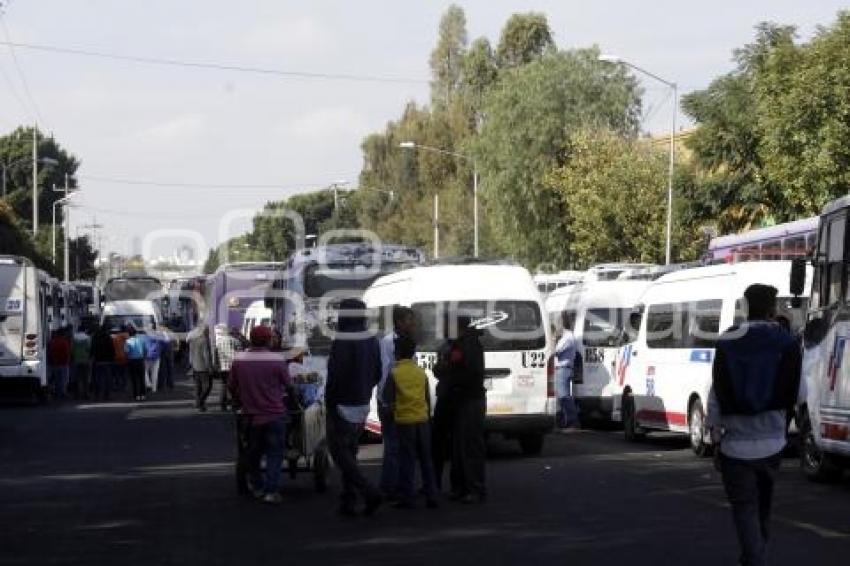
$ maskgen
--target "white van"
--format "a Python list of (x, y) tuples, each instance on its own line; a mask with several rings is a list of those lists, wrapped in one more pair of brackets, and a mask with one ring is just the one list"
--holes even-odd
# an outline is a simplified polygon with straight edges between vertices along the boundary
[[(615, 411), (621, 411), (625, 437), (632, 441), (651, 429), (688, 433), (693, 451), (702, 456), (709, 451), (710, 439), (705, 426), (705, 412), (711, 384), (715, 342), (719, 333), (745, 318), (746, 314), (742, 301), (745, 288), (756, 283), (772, 285), (779, 290), (778, 313), (789, 320), (792, 331), (795, 335), (804, 324), (805, 307), (793, 308), (789, 285), (790, 261), (761, 261), (709, 266), (677, 271), (663, 276), (651, 284), (643, 296), (633, 318), (640, 318), (638, 335), (634, 342), (621, 348), (617, 364), (624, 369), (625, 381), (620, 399), (615, 398)], [(809, 270), (807, 288), (811, 285), (811, 274)]]
[(102, 314), (101, 325), (109, 329), (122, 328), (131, 323), (138, 329), (161, 329), (162, 323), (160, 309), (157, 301), (147, 300), (118, 300), (105, 303)]
[(613, 399), (622, 393), (622, 374), (618, 375), (615, 361), (620, 347), (627, 339), (630, 317), (641, 296), (652, 283), (641, 280), (614, 280), (610, 281), (589, 281), (553, 292), (546, 301), (546, 308), (551, 321), (557, 328), (561, 328), (565, 316), (571, 320), (578, 345), (577, 350), (578, 359), (574, 362), (573, 392), (580, 414), (585, 417), (620, 420), (619, 411), (614, 411)]
[(47, 275), (39, 270), (26, 258), (15, 256), (0, 256), (0, 385), (3, 389), (22, 386), (42, 400), (47, 399), (47, 345), (50, 337), (49, 310), (51, 287)]
[(241, 330), (243, 336), (249, 337), (252, 329), (257, 326), (271, 326), (272, 318), (273, 314), (272, 309), (266, 306), (266, 300), (259, 300), (251, 302), (245, 313), (245, 316)]
[[(487, 392), (487, 431), (518, 440), (524, 453), (535, 454), (541, 451), (545, 435), (553, 429), (555, 410), (553, 371), (551, 360), (551, 334), (540, 294), (528, 271), (516, 265), (474, 263), (410, 268), (378, 279), (365, 291), (364, 300), (369, 308), (381, 309), (381, 320), (391, 327), (391, 311), (393, 306), (409, 306), (417, 312), (419, 329), (417, 361), (429, 374), (433, 394), (436, 383), (431, 372), (437, 358), (437, 352), (443, 338), (443, 317), (450, 312), (461, 312), (472, 315), (483, 334), (482, 341), (485, 352), (485, 372)], [(380, 426), (373, 400), (373, 409), (367, 422), (367, 430), (380, 433)]]

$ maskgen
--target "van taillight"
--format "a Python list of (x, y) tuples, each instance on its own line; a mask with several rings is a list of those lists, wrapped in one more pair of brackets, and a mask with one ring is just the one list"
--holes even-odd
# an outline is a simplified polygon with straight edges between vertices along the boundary
[(25, 336), (26, 340), (33, 340), (33, 341), (37, 339), (37, 334), (26, 334)]
[(551, 398), (555, 398), (555, 377), (554, 356), (550, 356), (547, 365), (547, 397)]

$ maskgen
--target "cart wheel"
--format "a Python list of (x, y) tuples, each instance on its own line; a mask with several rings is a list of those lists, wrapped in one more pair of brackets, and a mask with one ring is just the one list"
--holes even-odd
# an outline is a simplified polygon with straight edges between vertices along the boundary
[(313, 467), (315, 488), (318, 493), (325, 493), (327, 490), (327, 477), (329, 466), (329, 462), (328, 455), (324, 447), (317, 447), (313, 457)]

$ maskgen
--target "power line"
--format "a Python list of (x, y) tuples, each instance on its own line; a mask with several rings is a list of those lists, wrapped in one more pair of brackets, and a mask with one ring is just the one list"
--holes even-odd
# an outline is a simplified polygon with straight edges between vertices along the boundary
[(15, 47), (12, 41), (11, 35), (5, 22), (5, 18), (0, 15), (0, 27), (2, 27), (12, 58), (15, 67), (22, 84), (25, 95), (32, 107), (34, 114), (38, 121), (45, 129), (50, 130), (49, 126), (44, 119), (36, 102), (30, 90), (28, 82), (16, 54)]
[(427, 80), (410, 78), (372, 75), (362, 75), (338, 73), (324, 73), (276, 69), (221, 63), (192, 61), (144, 56), (118, 54), (92, 50), (49, 45), (6, 41), (0, 41), (0, 45), (38, 51), (123, 61), (144, 64), (238, 72), (243, 73), (278, 76), (292, 79), (335, 80), (345, 81), (412, 84), (429, 84)]
[(169, 188), (227, 189), (262, 189), (287, 190), (307, 188), (326, 187), (330, 185), (328, 181), (318, 182), (310, 182), (295, 184), (256, 184), (222, 183), (182, 182), (175, 182), (114, 177), (91, 175), (76, 175), (79, 179), (87, 181), (138, 186), (147, 186)]

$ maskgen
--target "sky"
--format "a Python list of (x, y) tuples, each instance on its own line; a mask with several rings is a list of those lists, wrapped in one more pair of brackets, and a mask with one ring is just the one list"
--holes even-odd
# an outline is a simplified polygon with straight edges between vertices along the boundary
[[(280, 0), (146, 0), (0, 0), (4, 4), (0, 40), (126, 55), (321, 74), (366, 76), (392, 80), (363, 81), (283, 76), (201, 68), (153, 65), (0, 46), (0, 135), (34, 121), (80, 159), (78, 207), (71, 211), (71, 230), (98, 222), (106, 251), (166, 255), (186, 244), (205, 257), (207, 247), (245, 231), (252, 214), (266, 202), (345, 180), (355, 185), (362, 162), (360, 140), (398, 116), (407, 101), (428, 102), (428, 56), (435, 43), (439, 18), (451, 2), (402, 2), (387, 0), (285, 2)], [(532, 1), (481, 0), (456, 3), (465, 9), (470, 40), (483, 35), (495, 45), (504, 22), (514, 12), (545, 12), (559, 48), (599, 46), (602, 52), (623, 58), (679, 85), (682, 93), (706, 87), (713, 78), (732, 69), (731, 50), (752, 40), (754, 25), (765, 20), (797, 25), (801, 40), (810, 37), (818, 25), (828, 25), (846, 4), (840, 1), (740, 0), (685, 1), (579, 0)], [(652, 81), (644, 82), (644, 130), (657, 134), (669, 132), (672, 110), (670, 90)]]

